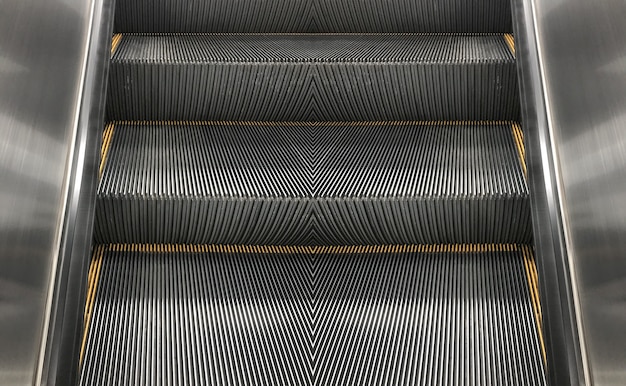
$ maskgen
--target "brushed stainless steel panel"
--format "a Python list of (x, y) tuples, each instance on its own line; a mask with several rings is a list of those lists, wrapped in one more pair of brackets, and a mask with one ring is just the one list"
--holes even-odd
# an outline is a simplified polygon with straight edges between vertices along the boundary
[(48, 319), (54, 276), (62, 235), (70, 177), (70, 166), (76, 162), (73, 158), (78, 122), (78, 108), (81, 95), (93, 3), (85, 0), (2, 0), (0, 4), (0, 315), (0, 385), (30, 385), (38, 382), (42, 367), (41, 358), (47, 335)]
[(590, 1), (586, 0), (533, 0), (536, 19), (539, 53), (541, 57), (548, 119), (553, 146), (552, 150), (564, 223), (564, 238), (569, 258), (574, 297), (583, 345), (583, 363), (588, 366), (587, 382), (599, 386), (626, 385), (626, 115), (626, 2), (619, 0)]

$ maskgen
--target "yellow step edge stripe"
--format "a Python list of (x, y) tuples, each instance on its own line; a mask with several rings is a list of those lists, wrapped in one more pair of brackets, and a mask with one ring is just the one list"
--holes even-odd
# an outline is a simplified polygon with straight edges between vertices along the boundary
[(532, 303), (535, 316), (537, 330), (543, 359), (545, 364), (547, 363), (545, 343), (544, 340), (542, 326), (542, 315), (538, 285), (538, 276), (535, 261), (530, 247), (526, 246), (521, 246), (524, 258), (524, 264)]
[(515, 49), (515, 43), (514, 38), (512, 34), (504, 34), (504, 38), (512, 53), (515, 57), (516, 52)]
[(511, 124), (513, 136), (518, 150), (518, 153), (522, 169), (525, 177), (527, 177), (527, 169), (525, 152), (524, 139), (524, 135), (520, 125), (515, 122)]
[[(361, 36), (365, 35), (368, 36), (496, 36), (499, 34), (493, 33), (369, 33), (365, 34), (361, 33), (244, 33), (204, 33), (150, 33), (151, 36), (195, 36), (199, 35), (222, 36), (238, 36), (242, 35), (251, 36), (311, 36)], [(113, 34), (111, 49), (111, 57), (114, 54), (122, 38), (122, 33)], [(511, 51), (515, 56), (515, 46), (513, 34), (508, 33), (503, 35), (504, 39)], [(141, 33), (131, 33), (125, 35), (136, 36), (146, 35)]]
[(208, 125), (222, 125), (253, 126), (348, 126), (369, 126), (392, 125), (417, 125), (421, 126), (432, 125), (447, 125), (451, 126), (458, 125), (470, 125), (468, 124), (493, 126), (502, 125), (511, 125), (516, 122), (510, 121), (361, 121), (339, 122), (335, 121), (331, 122), (297, 122), (291, 121), (287, 122), (255, 121), (113, 121), (118, 125), (159, 125), (180, 126), (185, 125), (189, 126)]
[(274, 254), (356, 254), (379, 253), (412, 253), (416, 252), (443, 253), (453, 252), (460, 253), (503, 252), (519, 251), (519, 246), (512, 244), (452, 244), (430, 245), (393, 245), (371, 246), (272, 246), (258, 245), (254, 246), (236, 245), (197, 245), (175, 244), (111, 244), (106, 246), (109, 251), (124, 252), (163, 253), (251, 253)]
[(111, 57), (114, 54), (122, 38), (122, 34), (120, 33), (116, 33), (118, 34), (114, 34), (112, 38), (111, 51)]
[(105, 246), (97, 246), (94, 251), (93, 257), (90, 264), (88, 280), (88, 287), (87, 294), (84, 317), (84, 328), (81, 345), (80, 354), (80, 363), (82, 363), (84, 355), (91, 319), (92, 312), (94, 307), (97, 290), (102, 264), (103, 255), (106, 248)]
[(125, 33), (125, 35), (132, 36), (220, 36), (498, 36), (503, 34), (495, 32), (404, 32), (400, 33), (394, 32), (372, 32), (368, 33), (354, 32), (266, 32), (190, 32), (135, 32), (131, 33)]
[(103, 141), (101, 151), (101, 156), (99, 168), (99, 177), (101, 177), (105, 166), (108, 153), (113, 136), (115, 127), (115, 123), (110, 123), (106, 125), (103, 134)]

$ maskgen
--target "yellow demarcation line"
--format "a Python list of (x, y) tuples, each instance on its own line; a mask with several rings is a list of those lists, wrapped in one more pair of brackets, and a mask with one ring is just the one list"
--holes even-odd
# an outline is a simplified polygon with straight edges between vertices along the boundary
[(535, 317), (537, 326), (537, 330), (541, 348), (542, 355), (544, 360), (544, 364), (547, 363), (545, 346), (542, 327), (542, 315), (538, 285), (538, 276), (535, 261), (531, 250), (529, 246), (522, 246), (521, 249), (523, 253), (525, 269)]
[(102, 260), (105, 249), (105, 246), (97, 246), (94, 251), (93, 257), (90, 265), (88, 277), (88, 288), (85, 308), (84, 317), (84, 328), (80, 352), (80, 361), (82, 364), (90, 323), (95, 301), (102, 264)]
[(216, 125), (235, 126), (328, 126), (372, 126), (395, 125), (416, 125), (420, 126), (439, 125), (453, 126), (474, 124), (475, 125), (487, 125), (492, 126), (503, 125), (513, 125), (514, 121), (377, 121), (327, 122), (295, 122), (291, 121), (285, 122), (257, 121), (115, 121), (114, 123), (118, 125), (153, 125), (186, 126)]
[(115, 125), (114, 123), (110, 123), (106, 125), (103, 134), (103, 140), (101, 152), (101, 158), (99, 168), (99, 177), (101, 177), (103, 172), (111, 142), (113, 137)]
[(230, 245), (196, 245), (174, 244), (111, 244), (107, 247), (109, 251), (126, 252), (165, 253), (250, 253), (273, 254), (344, 254), (409, 253), (415, 252), (428, 253), (470, 253), (519, 251), (519, 246), (512, 244), (456, 244), (434, 245), (394, 245), (372, 246), (252, 246)]
[(111, 57), (114, 54), (122, 38), (122, 34), (120, 33), (118, 33), (113, 35), (112, 39), (111, 52)]
[(524, 140), (524, 136), (521, 127), (518, 123), (512, 123), (512, 130), (514, 139), (516, 143), (521, 164), (525, 177), (527, 177), (527, 169), (525, 151)]
[[(375, 32), (371, 33), (351, 32), (265, 32), (153, 32), (149, 35), (160, 36), (239, 36), (243, 35), (248, 36), (497, 36), (501, 35), (500, 33), (482, 32), (405, 32), (401, 33), (391, 32)], [(132, 33), (125, 33), (125, 35), (134, 36), (140, 36), (146, 34), (141, 32), (134, 32)]]
[(443, 244), (441, 245), (394, 245), (372, 246), (327, 246), (313, 247), (310, 253), (325, 254), (359, 254), (396, 253), (469, 253), (490, 252), (513, 251), (517, 251), (517, 246), (510, 244)]
[(504, 38), (512, 53), (515, 57), (516, 52), (515, 49), (515, 43), (514, 38), (512, 34), (504, 34)]

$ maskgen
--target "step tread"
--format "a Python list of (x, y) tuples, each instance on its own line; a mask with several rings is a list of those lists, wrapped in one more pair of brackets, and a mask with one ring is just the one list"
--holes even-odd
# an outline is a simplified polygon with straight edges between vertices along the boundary
[(453, 34), (371, 34), (362, 35), (342, 34), (280, 34), (260, 35), (238, 34), (185, 34), (177, 35), (132, 34), (123, 36), (112, 58), (113, 62), (170, 63), (174, 64), (191, 63), (218, 63), (222, 62), (237, 63), (269, 62), (288, 63), (332, 63), (336, 62), (359, 63), (460, 63), (513, 62), (514, 57), (505, 40), (504, 35), (496, 34), (459, 35)]
[(323, 385), (433, 385), (460, 384), (544, 386), (546, 382), (536, 321), (526, 267), (528, 247), (476, 249), (457, 253), (454, 247), (446, 251), (386, 253), (297, 254), (208, 252), (206, 247), (167, 248), (114, 246), (96, 250), (96, 289), (92, 302), (81, 379), (83, 385), (116, 384)]
[(116, 123), (98, 193), (102, 195), (121, 196), (191, 197), (286, 198), (296, 199), (319, 198), (381, 198), (452, 197), (527, 196), (528, 192), (510, 123), (441, 123), (413, 122), (344, 124), (340, 123), (315, 124), (297, 123), (158, 123)]

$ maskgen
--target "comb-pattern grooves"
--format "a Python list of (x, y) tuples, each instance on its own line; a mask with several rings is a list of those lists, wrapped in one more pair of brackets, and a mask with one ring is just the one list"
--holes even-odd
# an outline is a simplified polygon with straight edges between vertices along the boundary
[(283, 123), (206, 122), (149, 123), (117, 122), (98, 192), (96, 211), (95, 237), (98, 242), (187, 243), (310, 245), (337, 245), (530, 242), (531, 236), (528, 190), (520, 164), (510, 122), (464, 123), (395, 122), (381, 123)]
[(96, 207), (95, 250), (90, 270), (84, 334), (81, 349), (81, 385), (513, 385), (546, 386), (545, 359), (536, 271), (530, 243), (531, 222), (520, 116), (510, 0), (117, 0), (107, 106), (107, 118)]
[(414, 34), (392, 35), (235, 35), (186, 34), (182, 35), (124, 35), (112, 59), (109, 84), (108, 115), (111, 120), (236, 120), (259, 121), (366, 121), (389, 120), (516, 120), (519, 116), (518, 90), (514, 57), (502, 35), (432, 35)]
[(386, 33), (413, 32), (497, 32), (501, 33), (512, 32), (510, 1), (494, 0), (281, 0), (264, 1), (254, 0), (213, 0), (209, 1), (171, 0), (117, 0), (114, 31), (123, 33), (138, 32), (234, 32), (245, 33), (300, 32), (317, 33), (321, 32)]
[(265, 254), (105, 251), (88, 334), (81, 377), (81, 385), (459, 385), (510, 385), (543, 386), (546, 382), (522, 253), (518, 250), (486, 252), (452, 252), (448, 251), (375, 254)]

